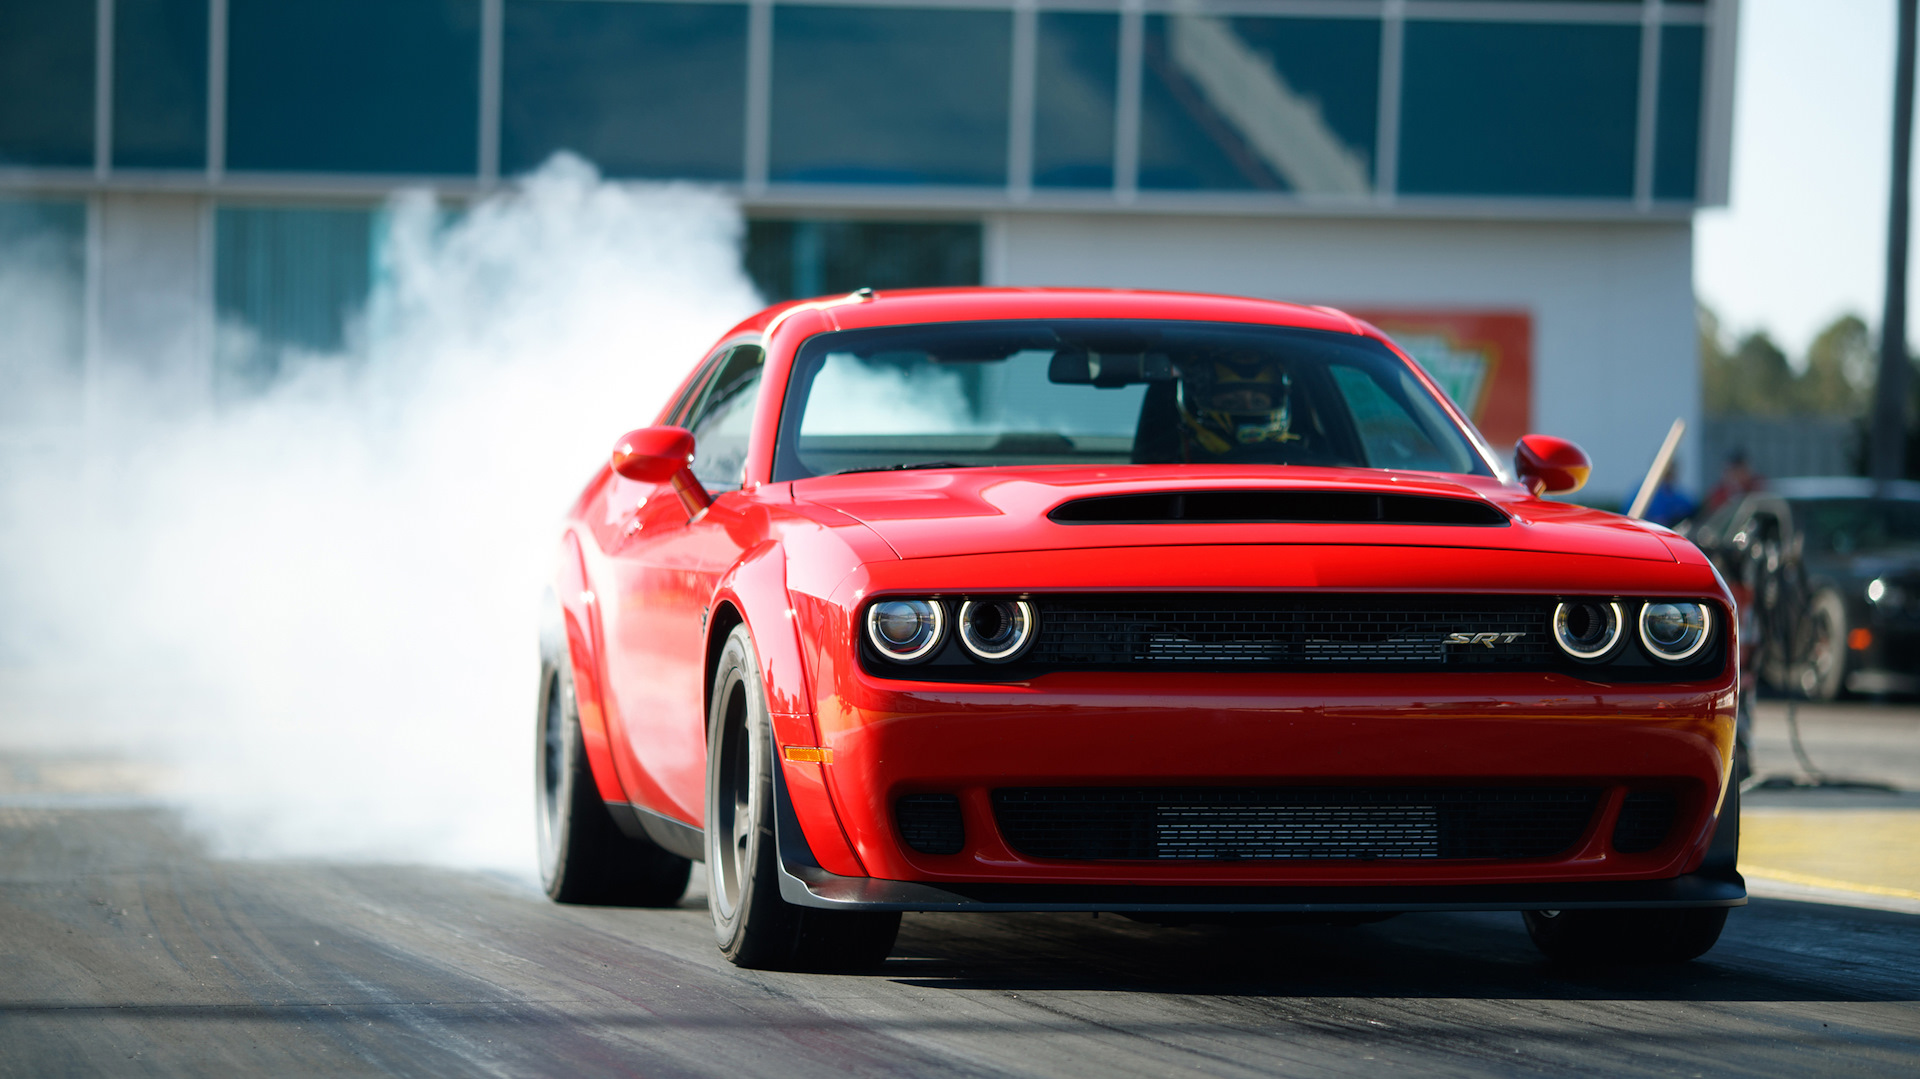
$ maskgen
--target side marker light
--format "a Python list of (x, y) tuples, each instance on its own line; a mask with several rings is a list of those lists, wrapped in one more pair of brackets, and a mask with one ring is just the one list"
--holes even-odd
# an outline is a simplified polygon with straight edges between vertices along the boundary
[(808, 763), (833, 763), (833, 754), (831, 748), (823, 747), (797, 746), (783, 746), (783, 757), (789, 761)]
[(1848, 635), (1848, 646), (1851, 651), (1864, 651), (1872, 647), (1873, 635), (1870, 629), (1863, 627), (1858, 627), (1851, 630)]

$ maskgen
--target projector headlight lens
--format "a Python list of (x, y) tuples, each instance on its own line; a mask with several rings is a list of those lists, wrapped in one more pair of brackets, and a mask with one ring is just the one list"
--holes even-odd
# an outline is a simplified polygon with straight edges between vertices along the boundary
[(1610, 654), (1620, 639), (1624, 616), (1619, 602), (1600, 600), (1576, 600), (1559, 603), (1554, 611), (1553, 626), (1555, 641), (1565, 653), (1575, 658), (1588, 661), (1598, 660)]
[(961, 604), (958, 617), (961, 643), (974, 657), (987, 662), (1009, 662), (1024, 652), (1035, 637), (1036, 620), (1031, 604), (1023, 600), (970, 600)]
[(872, 604), (867, 611), (867, 630), (870, 641), (881, 654), (896, 662), (911, 663), (926, 658), (939, 646), (944, 637), (944, 610), (940, 603), (924, 599), (887, 599)]
[(1697, 653), (1707, 641), (1710, 628), (1710, 611), (1704, 604), (1684, 601), (1675, 602), (1659, 601), (1646, 603), (1641, 609), (1639, 623), (1641, 641), (1648, 651), (1657, 658), (1671, 662), (1683, 661)]

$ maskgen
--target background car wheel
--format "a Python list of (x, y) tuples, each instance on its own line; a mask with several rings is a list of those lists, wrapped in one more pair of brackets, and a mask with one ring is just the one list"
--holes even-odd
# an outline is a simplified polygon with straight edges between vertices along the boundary
[(716, 665), (710, 714), (706, 825), (710, 906), (719, 950), (735, 965), (752, 968), (822, 971), (863, 969), (878, 965), (890, 953), (901, 921), (898, 913), (824, 911), (790, 904), (780, 897), (774, 824), (772, 734), (752, 642), (743, 626), (732, 629)]
[(1837, 592), (1824, 590), (1814, 596), (1805, 613), (1805, 641), (1797, 675), (1800, 689), (1809, 700), (1835, 701), (1843, 695), (1848, 655), (1848, 621), (1845, 602)]
[(656, 907), (673, 906), (684, 895), (692, 864), (645, 839), (626, 836), (611, 817), (595, 786), (580, 730), (571, 667), (562, 646), (543, 655), (535, 751), (536, 826), (542, 881), (548, 895), (557, 902), (600, 905)]
[(1713, 947), (1722, 932), (1728, 913), (1727, 908), (1686, 908), (1667, 910), (1604, 910), (1530, 911), (1522, 913), (1530, 937), (1540, 952), (1557, 961), (1592, 965), (1640, 965), (1682, 963), (1698, 957)]

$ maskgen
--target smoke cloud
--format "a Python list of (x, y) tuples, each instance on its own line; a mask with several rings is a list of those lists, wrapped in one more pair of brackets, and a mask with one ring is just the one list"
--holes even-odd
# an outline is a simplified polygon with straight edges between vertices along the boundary
[(168, 792), (223, 855), (420, 861), (525, 872), (532, 866), (531, 789), (537, 611), (564, 509), (622, 431), (648, 422), (706, 345), (759, 302), (740, 268), (741, 215), (729, 200), (691, 187), (608, 185), (583, 161), (563, 157), (449, 222), (425, 192), (395, 199), (381, 264), (353, 357), (306, 357), (264, 395), (175, 421), (92, 414), (82, 446), (14, 456), (0, 487), (0, 622), (0, 744), (34, 750), (125, 753), (168, 765)]

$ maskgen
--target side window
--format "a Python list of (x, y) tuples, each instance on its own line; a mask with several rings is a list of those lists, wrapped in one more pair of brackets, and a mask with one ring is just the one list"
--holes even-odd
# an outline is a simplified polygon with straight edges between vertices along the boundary
[(688, 427), (688, 419), (701, 399), (704, 389), (710, 384), (713, 373), (725, 360), (732, 350), (727, 350), (716, 354), (703, 362), (694, 378), (667, 414), (666, 425)]
[(729, 351), (701, 394), (701, 399), (686, 424), (695, 437), (694, 475), (712, 491), (737, 489), (743, 481), (745, 461), (765, 354), (759, 346), (743, 345)]

